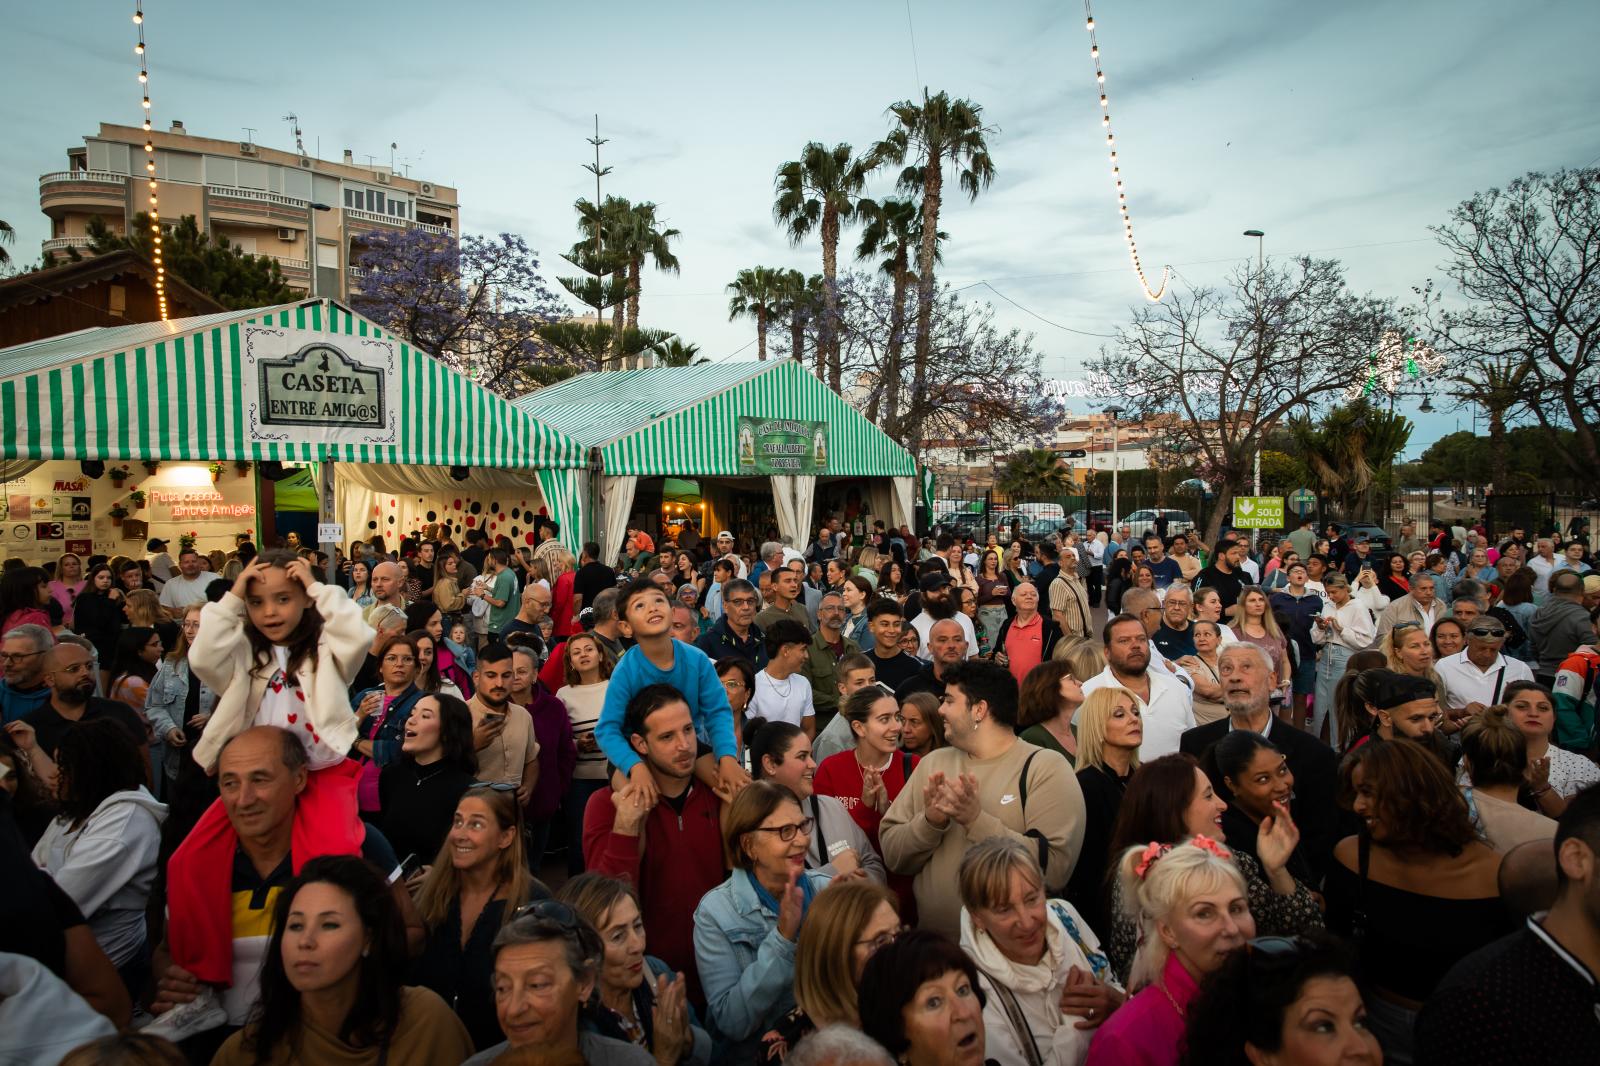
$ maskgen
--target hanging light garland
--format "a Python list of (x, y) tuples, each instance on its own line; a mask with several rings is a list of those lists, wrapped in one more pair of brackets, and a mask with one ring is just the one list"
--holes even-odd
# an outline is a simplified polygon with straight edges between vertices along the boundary
[(1362, 382), (1354, 383), (1345, 390), (1345, 399), (1352, 400), (1363, 397), (1370, 398), (1375, 391), (1396, 396), (1407, 384), (1420, 381), (1424, 375), (1437, 374), (1445, 365), (1445, 357), (1425, 341), (1390, 330), (1381, 335), (1378, 349), (1368, 356), (1368, 375)]
[(1163, 267), (1160, 284), (1153, 289), (1143, 268), (1135, 238), (1114, 135), (1110, 125), (1109, 104), (1105, 88), (1105, 75), (1100, 57), (1100, 49), (1097, 41), (1095, 21), (1089, 0), (1084, 0), (1086, 27), (1091, 43), (1091, 55), (1094, 65), (1106, 145), (1109, 152), (1115, 191), (1131, 261), (1142, 289), (1149, 300), (1158, 301), (1162, 298), (1170, 275), (1170, 268)]
[(165, 286), (161, 231), (151, 115), (151, 106), (142, 0), (135, 0), (135, 9), (132, 19), (137, 31), (137, 41), (134, 50), (139, 59), (138, 79), (141, 91), (143, 116), (142, 127), (146, 134), (144, 149), (146, 158), (145, 166), (148, 186), (148, 209), (152, 247), (152, 260), (155, 267), (155, 284), (160, 320), (165, 321), (169, 318)]

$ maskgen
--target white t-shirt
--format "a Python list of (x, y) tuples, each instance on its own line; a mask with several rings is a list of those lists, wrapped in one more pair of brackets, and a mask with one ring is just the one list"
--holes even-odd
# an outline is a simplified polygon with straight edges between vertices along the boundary
[(1450, 709), (1461, 709), (1474, 702), (1487, 706), (1493, 705), (1503, 698), (1505, 687), (1515, 682), (1533, 680), (1532, 671), (1526, 663), (1500, 654), (1487, 671), (1480, 670), (1468, 657), (1468, 652), (1464, 650), (1440, 660), (1434, 668), (1445, 683)]
[(810, 681), (797, 671), (784, 680), (775, 679), (765, 669), (757, 672), (754, 692), (745, 713), (746, 719), (760, 717), (770, 721), (783, 721), (801, 727), (804, 718), (815, 716)]
[(161, 590), (159, 601), (164, 608), (182, 609), (206, 603), (206, 588), (212, 583), (221, 579), (219, 575), (203, 571), (191, 579), (178, 576), (169, 579)]

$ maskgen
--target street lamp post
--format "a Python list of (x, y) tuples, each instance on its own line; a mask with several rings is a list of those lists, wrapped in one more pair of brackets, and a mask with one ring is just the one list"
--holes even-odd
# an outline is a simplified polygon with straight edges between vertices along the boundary
[(331, 210), (331, 206), (317, 202), (309, 202), (307, 209), (308, 220), (309, 266), (310, 271), (309, 290), (309, 296), (313, 299), (318, 298), (318, 260), (315, 223), (317, 212), (326, 212)]
[(1113, 404), (1103, 410), (1112, 420), (1112, 455), (1113, 471), (1111, 526), (1113, 533), (1116, 529), (1119, 518), (1119, 479), (1120, 461), (1118, 447), (1118, 418), (1125, 409), (1119, 405)]

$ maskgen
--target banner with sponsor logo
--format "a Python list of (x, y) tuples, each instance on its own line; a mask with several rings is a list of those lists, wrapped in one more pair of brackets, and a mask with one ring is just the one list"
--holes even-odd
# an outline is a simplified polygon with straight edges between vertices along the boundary
[(738, 463), (742, 475), (804, 475), (827, 474), (829, 459), (828, 422), (782, 419), (767, 419), (739, 416), (737, 431)]

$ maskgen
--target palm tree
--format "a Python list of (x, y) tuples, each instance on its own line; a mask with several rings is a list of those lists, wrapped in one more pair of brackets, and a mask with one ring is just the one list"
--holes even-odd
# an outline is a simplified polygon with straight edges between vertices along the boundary
[[(906, 192), (920, 192), (922, 208), (921, 241), (917, 258), (917, 309), (912, 397), (913, 409), (922, 410), (931, 345), (934, 275), (945, 167), (953, 166), (958, 188), (972, 200), (993, 181), (994, 169), (985, 136), (995, 131), (981, 123), (982, 107), (965, 99), (952, 100), (944, 91), (930, 97), (925, 88), (922, 103), (907, 99), (891, 106), (890, 111), (898, 125), (868, 153), (869, 166), (874, 168), (887, 163), (905, 167), (899, 178), (899, 186)], [(908, 441), (913, 447), (920, 436), (921, 425), (911, 425)]]
[(799, 270), (790, 269), (780, 272), (780, 296), (773, 309), (774, 315), (787, 319), (790, 331), (791, 357), (804, 364), (806, 328), (817, 318), (823, 307), (824, 283), (822, 275), (816, 274), (808, 277)]
[(673, 337), (650, 347), (650, 353), (654, 358), (658, 366), (677, 367), (710, 363), (709, 359), (699, 355), (700, 346), (683, 342), (680, 338)]
[(1505, 415), (1520, 402), (1526, 380), (1534, 368), (1531, 362), (1509, 356), (1499, 356), (1467, 364), (1455, 370), (1452, 393), (1459, 403), (1478, 403), (1487, 413), (1490, 443), (1491, 479), (1495, 491), (1505, 491), (1509, 474), (1509, 454)]
[[(880, 270), (893, 280), (889, 343), (881, 381), (883, 388), (875, 391), (869, 407), (869, 419), (882, 426), (893, 436), (898, 428), (900, 388), (903, 369), (902, 355), (906, 329), (905, 303), (909, 288), (918, 278), (910, 268), (911, 252), (920, 245), (921, 209), (914, 199), (887, 199), (880, 201), (864, 198), (858, 202), (857, 213), (865, 225), (855, 254), (859, 261), (882, 255)], [(884, 422), (876, 422), (880, 397), (883, 404)], [(937, 239), (941, 241), (947, 235), (940, 233)], [(936, 241), (935, 258), (940, 256)]]
[(856, 203), (864, 189), (868, 170), (863, 161), (854, 157), (852, 145), (840, 142), (831, 149), (817, 141), (806, 144), (798, 160), (787, 162), (778, 168), (775, 179), (774, 220), (786, 228), (791, 242), (798, 245), (814, 231), (820, 233), (823, 255), (824, 317), (817, 357), (818, 377), (826, 373), (829, 384), (837, 392), (843, 384), (838, 340), (837, 253), (842, 224), (854, 216)]
[(766, 358), (768, 322), (783, 294), (783, 271), (759, 266), (741, 270), (733, 283), (726, 286), (731, 295), (729, 303), (729, 321), (741, 316), (753, 318), (757, 326), (758, 358), (764, 362)]
[[(0, 244), (7, 244), (14, 243), (15, 237), (15, 232), (12, 226), (4, 220), (0, 220)], [(0, 246), (0, 267), (10, 264), (11, 258), (4, 248)]]
[(1069, 473), (1056, 453), (1046, 448), (1036, 448), (1020, 452), (1011, 457), (1005, 468), (995, 480), (995, 487), (1013, 498), (1039, 498), (1070, 495), (1073, 484)]
[(672, 273), (679, 273), (680, 263), (670, 249), (670, 242), (681, 235), (680, 231), (663, 226), (656, 216), (657, 204), (646, 202), (632, 206), (616, 218), (613, 233), (617, 252), (627, 260), (627, 281), (628, 291), (624, 323), (627, 328), (637, 328), (642, 268), (647, 258), (659, 270)]
[(1288, 429), (1299, 456), (1323, 494), (1336, 502), (1344, 519), (1370, 517), (1372, 492), (1377, 483), (1379, 470), (1390, 466), (1395, 455), (1404, 450), (1414, 426), (1404, 416), (1380, 410), (1363, 399), (1330, 409), (1318, 425), (1302, 415), (1289, 419)]

